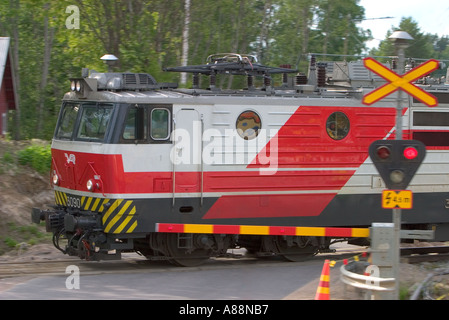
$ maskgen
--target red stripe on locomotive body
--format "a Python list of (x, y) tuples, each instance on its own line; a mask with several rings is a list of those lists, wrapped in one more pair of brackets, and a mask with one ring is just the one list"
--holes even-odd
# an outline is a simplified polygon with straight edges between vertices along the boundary
[(323, 193), (314, 194), (310, 193), (305, 194), (286, 194), (280, 195), (272, 194), (244, 195), (230, 196), (226, 195), (219, 198), (204, 216), (203, 219), (219, 219), (242, 218), (256, 218), (279, 217), (290, 217), (313, 216), (318, 216), (328, 204), (338, 193), (331, 193), (327, 194)]
[(327, 227), (329, 228), (325, 228), (325, 235), (328, 237), (338, 237), (336, 236), (343, 237), (352, 237), (352, 233), (351, 229), (347, 228), (337, 228)]
[(180, 224), (164, 224), (160, 223), (162, 224), (158, 224), (157, 229), (158, 227), (158, 232), (178, 233), (184, 233), (184, 225)]
[[(119, 194), (134, 194), (167, 193), (173, 192), (172, 172), (123, 172), (122, 155), (93, 154), (53, 149), (53, 167), (61, 177), (60, 187), (74, 190), (87, 191), (86, 182), (90, 179), (100, 178), (102, 182), (102, 188), (98, 193)], [(324, 190), (339, 190), (353, 174), (354, 170), (345, 170), (327, 171), (323, 169), (315, 171), (279, 171), (272, 175), (262, 175), (257, 171), (242, 172), (238, 171), (212, 172), (203, 172), (203, 192), (219, 193), (228, 192), (256, 192), (283, 191)], [(199, 172), (176, 172), (176, 179), (181, 178), (185, 181), (195, 181), (187, 186), (177, 185), (176, 193), (197, 193), (201, 191)], [(65, 160), (65, 154), (73, 154), (80, 165), (75, 166)]]
[[(359, 167), (368, 157), (367, 151), (370, 144), (374, 141), (386, 137), (395, 125), (395, 108), (354, 107), (311, 107), (305, 106), (299, 108), (280, 129), (277, 134), (278, 150), (278, 167), (282, 168), (321, 167), (329, 168), (348, 167)], [(330, 115), (337, 111), (345, 114), (348, 118), (351, 126), (348, 134), (344, 139), (337, 141), (331, 138), (326, 132), (326, 123)], [(262, 165), (258, 154), (249, 167), (268, 167), (269, 165)], [(265, 155), (270, 149), (271, 140), (260, 154)]]
[(240, 232), (240, 226), (236, 225), (214, 225), (213, 228), (213, 233), (220, 234), (239, 234)]
[(272, 235), (286, 235), (295, 236), (296, 234), (296, 227), (286, 227), (270, 226), (269, 229), (269, 234)]
[(354, 173), (354, 170), (332, 170), (328, 171), (324, 169), (323, 170), (301, 171), (296, 170), (286, 171), (278, 171), (270, 175), (261, 175), (258, 171), (236, 172), (208, 172), (204, 173), (204, 192), (224, 192), (253, 191), (291, 191), (314, 190), (339, 190)]
[(124, 170), (123, 166), (122, 155), (118, 154), (114, 155), (110, 155), (93, 153), (78, 152), (71, 150), (61, 150), (52, 148), (52, 170), (56, 171), (60, 178), (59, 186), (67, 189), (83, 191), (87, 191), (86, 182), (90, 179), (100, 178), (102, 185), (102, 191), (115, 191), (119, 193), (115, 188), (109, 190), (112, 186), (123, 185)]

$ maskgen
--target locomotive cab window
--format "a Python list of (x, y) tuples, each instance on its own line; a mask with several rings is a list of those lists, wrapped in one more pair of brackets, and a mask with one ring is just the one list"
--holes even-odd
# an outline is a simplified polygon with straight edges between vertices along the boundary
[(142, 141), (146, 141), (148, 132), (148, 115), (147, 117), (148, 112), (146, 107), (135, 105), (137, 106), (131, 106), (128, 111), (125, 121), (124, 131), (122, 135), (123, 139), (131, 142)]
[(341, 140), (345, 138), (348, 134), (350, 129), (350, 123), (348, 117), (342, 112), (335, 112), (331, 114), (327, 120), (326, 125), (326, 130), (329, 136), (330, 137), (335, 140)]
[(170, 143), (171, 124), (170, 126), (171, 116), (171, 109), (159, 106), (144, 104), (135, 104), (129, 106), (124, 122), (124, 126), (122, 131), (121, 138), (121, 143)]
[(81, 116), (79, 128), (78, 129), (77, 138), (83, 140), (98, 140), (103, 141), (105, 137), (106, 131), (111, 118), (113, 107), (112, 109), (112, 105), (104, 104), (93, 104), (89, 105), (84, 103)]
[(155, 140), (165, 140), (169, 139), (170, 135), (170, 114), (168, 109), (162, 108), (156, 108), (151, 111), (151, 138)]
[(66, 140), (93, 141), (97, 141), (104, 142), (106, 135), (113, 112), (113, 104), (89, 103), (78, 103), (66, 102), (63, 106), (55, 133), (55, 139)]
[(72, 138), (78, 115), (78, 112), (80, 108), (80, 104), (76, 103), (77, 104), (71, 103), (66, 103), (63, 107), (57, 129), (56, 128), (55, 137), (56, 139), (71, 140)]

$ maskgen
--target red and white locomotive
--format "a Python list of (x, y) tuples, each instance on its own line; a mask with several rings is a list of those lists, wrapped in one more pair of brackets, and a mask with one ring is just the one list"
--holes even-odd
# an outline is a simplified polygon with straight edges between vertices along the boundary
[[(136, 251), (152, 259), (167, 259), (182, 266), (193, 266), (238, 246), (263, 255), (279, 254), (293, 261), (329, 248), (331, 239), (366, 239), (371, 222), (391, 222), (391, 210), (381, 209), (381, 193), (385, 186), (368, 155), (368, 147), (374, 140), (395, 138), (396, 95), (391, 96), (371, 106), (362, 105), (362, 96), (386, 82), (363, 67), (362, 61), (320, 64), (312, 57), (308, 77), (288, 68), (265, 67), (250, 55), (225, 54), (211, 56), (205, 65), (173, 68), (166, 71), (193, 73), (192, 89), (180, 89), (174, 84), (157, 82), (149, 74), (84, 72), (83, 78), (71, 79), (72, 89), (64, 98), (52, 145), (52, 175), (56, 204), (49, 210), (32, 209), (33, 222), (46, 221), (47, 231), (54, 233), (54, 245), (63, 252), (90, 260), (120, 258), (121, 252)], [(437, 81), (432, 84), (428, 81), (419, 85), (439, 98), (439, 107), (429, 108), (410, 97), (406, 98), (403, 120), (404, 139), (415, 139), (426, 143), (427, 156), (410, 185), (414, 193), (414, 207), (402, 214), (403, 228), (434, 229), (436, 240), (449, 240), (449, 85)], [(244, 90), (220, 89), (217, 83), (226, 75), (247, 77)], [(201, 88), (199, 76), (210, 78), (207, 88)], [(282, 83), (274, 86), (273, 77), (282, 74)], [(261, 87), (255, 87), (256, 77), (263, 79)]]

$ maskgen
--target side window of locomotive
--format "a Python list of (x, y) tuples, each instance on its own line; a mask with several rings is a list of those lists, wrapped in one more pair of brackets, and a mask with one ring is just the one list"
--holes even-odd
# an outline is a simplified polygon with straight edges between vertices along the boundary
[(426, 146), (433, 147), (445, 147), (449, 146), (449, 112), (437, 111), (432, 111), (413, 111), (412, 135), (412, 139), (422, 141)]
[(413, 125), (416, 126), (441, 127), (445, 127), (449, 126), (449, 112), (425, 112), (417, 111), (413, 113)]
[(105, 137), (106, 131), (113, 111), (112, 105), (98, 104), (84, 104), (82, 109), (82, 113), (79, 127), (77, 135), (77, 139), (88, 140), (98, 140), (103, 141)]
[(151, 128), (150, 135), (153, 140), (168, 140), (170, 136), (170, 113), (168, 109), (162, 108), (156, 108), (151, 111)]
[(147, 141), (148, 129), (148, 111), (146, 107), (142, 106), (133, 106), (129, 108), (125, 121), (122, 137), (125, 142)]
[(341, 140), (345, 138), (348, 134), (350, 129), (350, 123), (348, 117), (342, 112), (333, 112), (329, 117), (326, 122), (326, 129), (327, 133), (332, 139), (337, 140)]
[(66, 139), (70, 140), (72, 137), (76, 122), (78, 116), (78, 112), (80, 108), (79, 104), (68, 103), (64, 106), (62, 111), (61, 116), (58, 127), (55, 133), (55, 139)]
[(237, 120), (236, 124), (236, 128), (239, 135), (241, 137), (245, 140), (251, 140), (257, 137), (261, 128), (261, 120), (259, 116), (256, 112), (250, 111), (245, 111), (240, 114)]

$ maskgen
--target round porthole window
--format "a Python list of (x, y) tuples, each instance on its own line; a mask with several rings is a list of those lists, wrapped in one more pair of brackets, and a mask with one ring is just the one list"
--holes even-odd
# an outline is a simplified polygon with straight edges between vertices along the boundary
[(326, 130), (328, 134), (332, 139), (337, 140), (341, 140), (345, 138), (348, 134), (350, 129), (350, 123), (348, 117), (342, 112), (335, 112), (331, 114), (327, 120), (326, 125)]
[(241, 113), (238, 118), (236, 124), (236, 128), (239, 136), (246, 140), (250, 140), (257, 137), (261, 128), (261, 120), (258, 114), (252, 111), (246, 111)]

